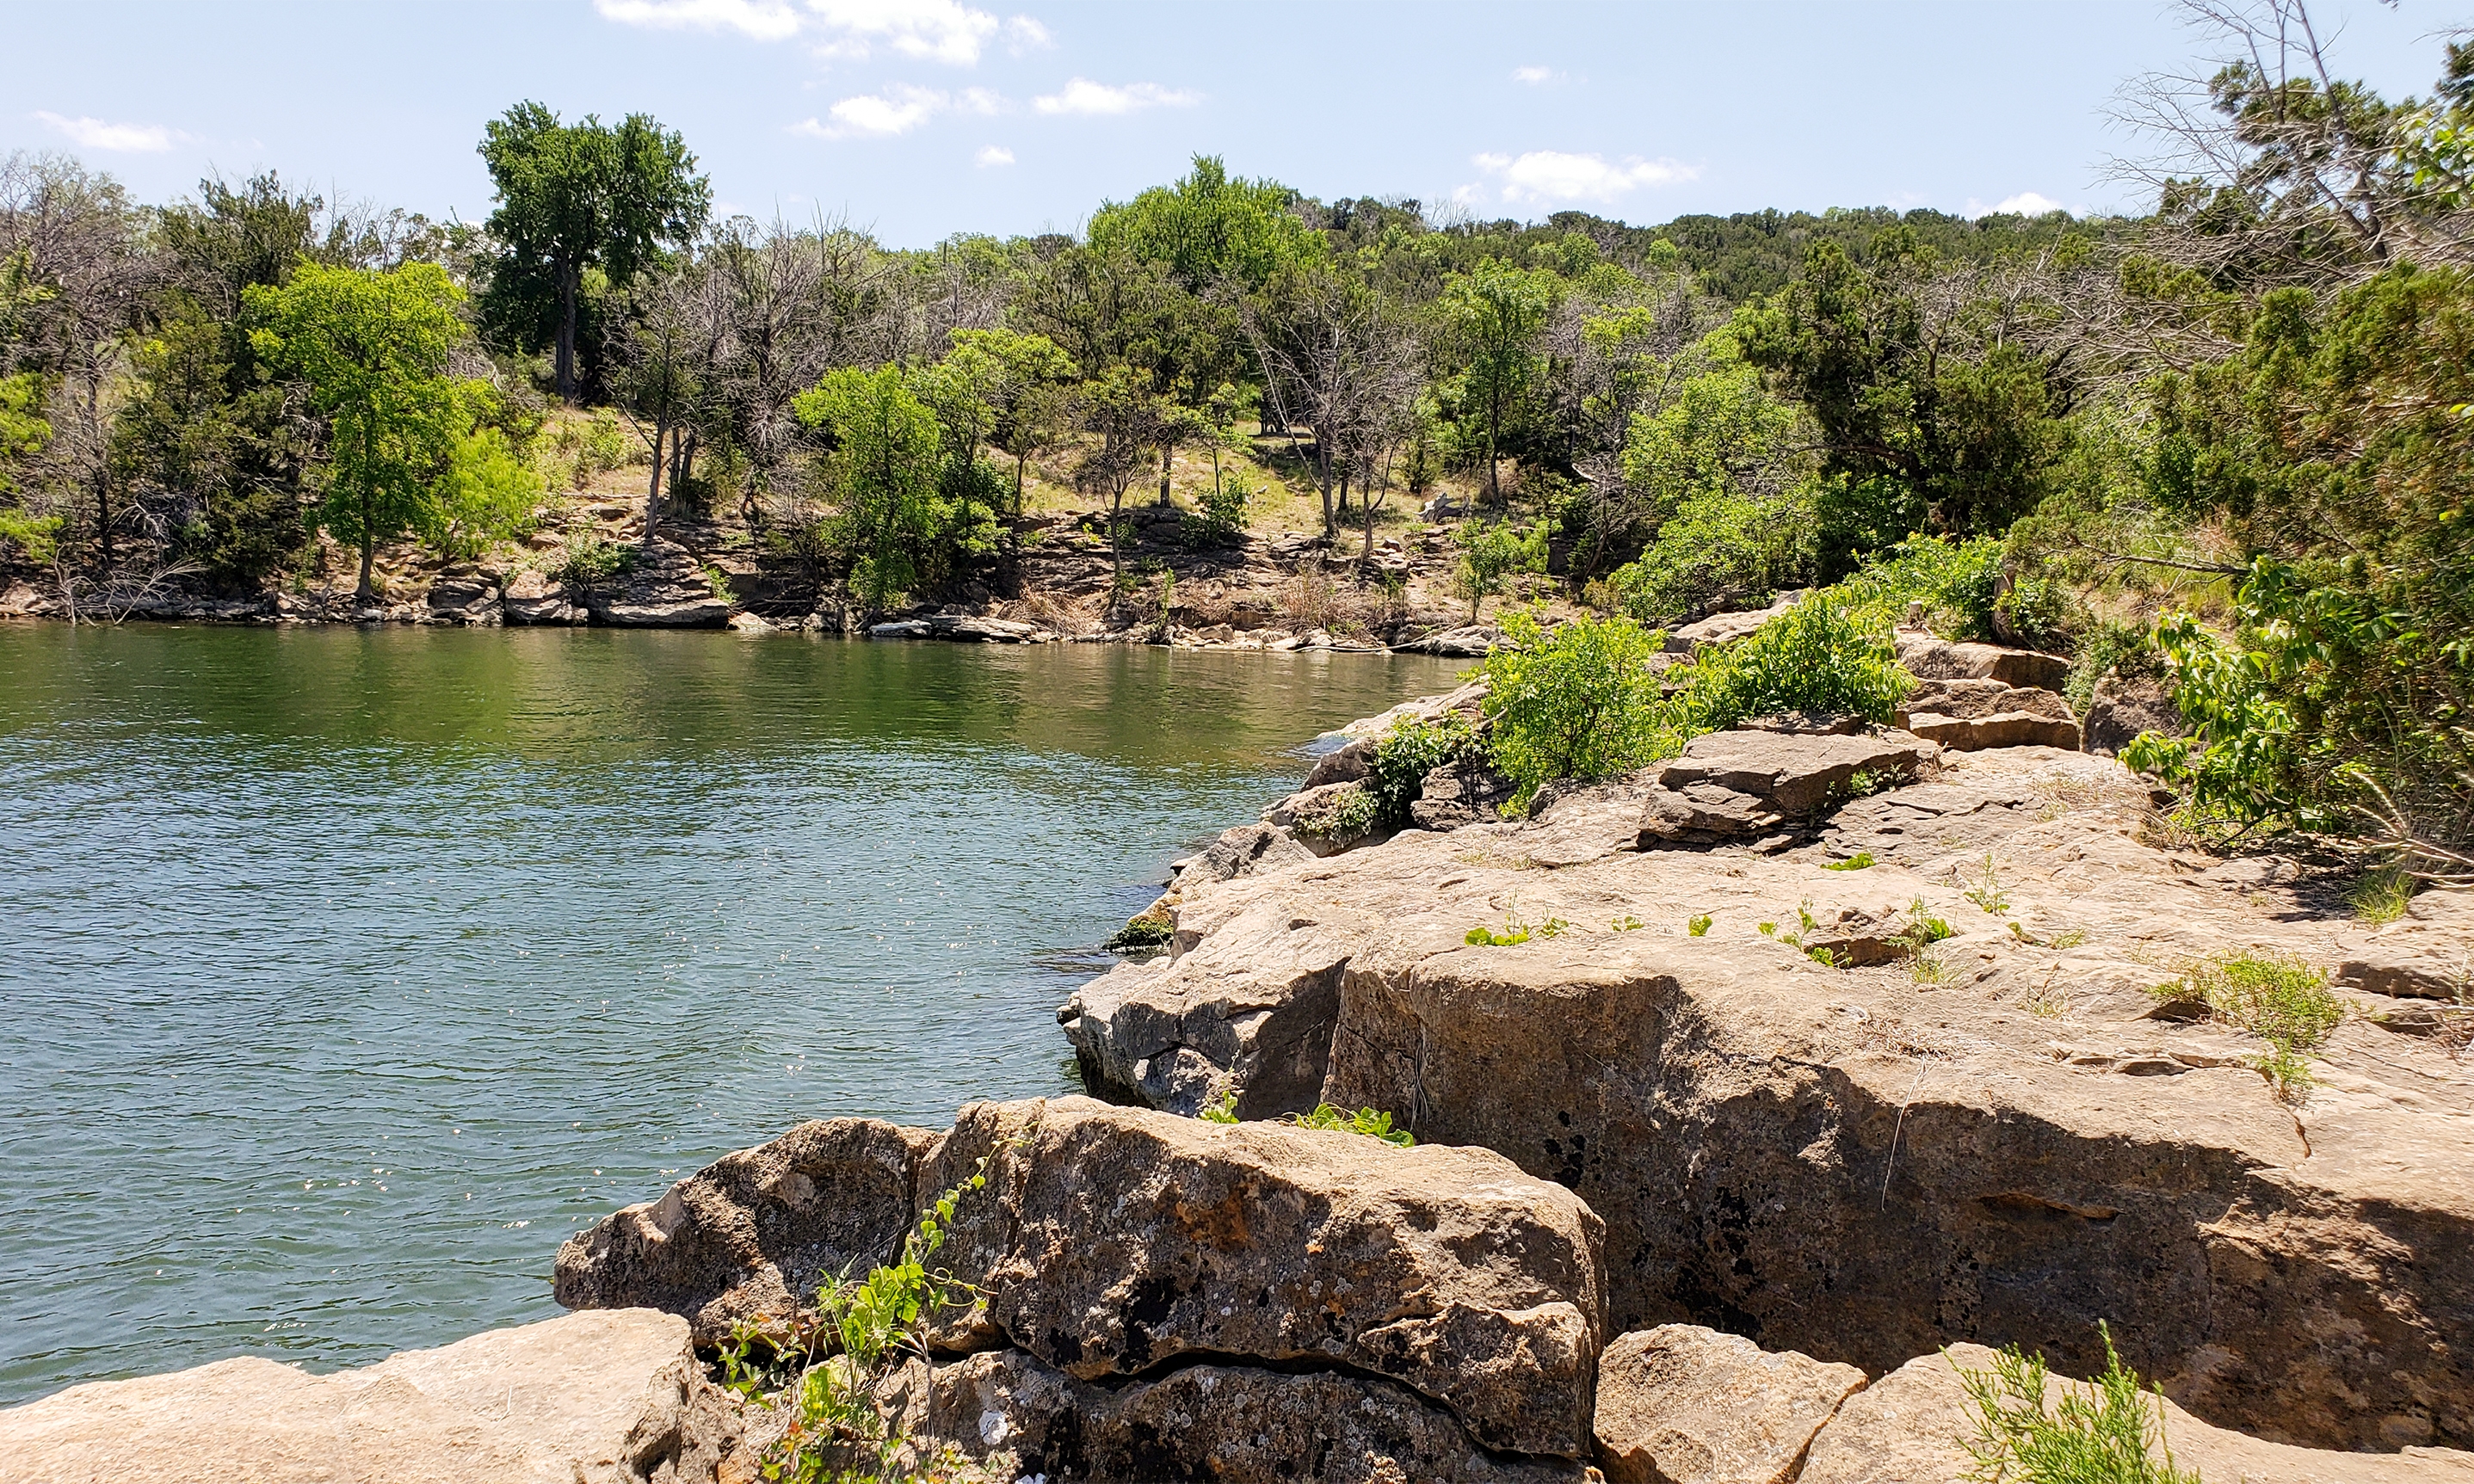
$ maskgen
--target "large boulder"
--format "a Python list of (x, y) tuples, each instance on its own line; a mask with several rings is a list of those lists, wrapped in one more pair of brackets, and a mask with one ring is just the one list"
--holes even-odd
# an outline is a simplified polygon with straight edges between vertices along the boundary
[(570, 1309), (651, 1306), (691, 1320), (697, 1343), (710, 1346), (728, 1338), (735, 1324), (783, 1322), (801, 1310), (826, 1278), (877, 1263), (897, 1247), (916, 1209), (915, 1171), (932, 1137), (873, 1119), (847, 1118), (801, 1124), (768, 1144), (733, 1153), (671, 1186), (660, 1199), (626, 1208), (564, 1242), (556, 1256), (553, 1296)]
[[(1480, 1448), (1579, 1458), (1586, 1454), (1601, 1323), (1599, 1223), (1579, 1199), (1483, 1149), (1402, 1148), (1359, 1135), (1273, 1124), (1220, 1124), (1069, 1098), (964, 1108), (954, 1131), (924, 1150), (907, 1134), (898, 1146), (916, 1155), (908, 1176), (921, 1202), (983, 1173), (986, 1186), (965, 1195), (940, 1259), (986, 1297), (982, 1305), (937, 1315), (927, 1338), (940, 1352), (1015, 1350), (1079, 1382), (1117, 1386), (1206, 1363), (1334, 1377), (1382, 1377), (1449, 1419)], [(561, 1250), (562, 1300), (651, 1304), (699, 1317), (758, 1314), (780, 1303), (782, 1284), (760, 1239), (742, 1271), (710, 1259), (673, 1267), (643, 1255), (644, 1212), (669, 1206), (680, 1215), (663, 1239), (687, 1254), (720, 1254), (746, 1248), (775, 1200), (760, 1171), (794, 1172), (816, 1137), (802, 1135), (799, 1151), (745, 1150), (691, 1178), (659, 1202), (617, 1214)], [(639, 1252), (632, 1264), (604, 1262), (594, 1285), (568, 1282), (570, 1266), (614, 1252)], [(857, 1267), (891, 1257), (899, 1236), (891, 1233), (877, 1253), (857, 1255)]]
[(1793, 1484), (1813, 1437), (1867, 1378), (1854, 1366), (1822, 1362), (1795, 1352), (1767, 1352), (1744, 1338), (1695, 1326), (1670, 1325), (1621, 1336), (1600, 1357), (1594, 1425), (1600, 1465), (1612, 1484)]
[(1786, 826), (1811, 823), (1835, 802), (1927, 776), (1938, 761), (1939, 748), (1911, 735), (1740, 730), (1694, 737), (1678, 756), (1658, 769), (1639, 826), (1643, 843), (1705, 844), (1767, 836)]
[(622, 627), (716, 628), (727, 625), (732, 606), (727, 596), (716, 592), (703, 565), (684, 547), (658, 535), (637, 548), (634, 563), (624, 576), (585, 595), (584, 604), (596, 623)]
[(687, 1322), (672, 1315), (638, 1308), (570, 1315), (477, 1335), (439, 1349), (400, 1353), (371, 1366), (320, 1376), (255, 1355), (133, 1380), (83, 1384), (0, 1414), (0, 1480), (12, 1484), (708, 1484), (740, 1432), (738, 1409), (707, 1377), (691, 1348)]
[(1763, 610), (1720, 613), (1677, 628), (1669, 634), (1665, 644), (1669, 653), (1693, 655), (1703, 648), (1733, 642), (1755, 633), (1771, 619), (1791, 610), (1805, 596), (1801, 588), (1779, 593), (1769, 607)]
[(1376, 1377), (1335, 1372), (1295, 1374), (1239, 1365), (1201, 1363), (1150, 1379), (1105, 1386), (1081, 1381), (1020, 1351), (982, 1352), (951, 1364), (910, 1363), (887, 1391), (909, 1435), (953, 1447), (975, 1462), (1004, 1458), (1013, 1477), (1137, 1481), (1205, 1479), (1224, 1484), (1578, 1484), (1589, 1475), (1577, 1459), (1505, 1455), (1481, 1447), (1450, 1413), (1403, 1387)]
[[(1343, 968), (1323, 1082), (1296, 1099), (1388, 1110), (1426, 1140), (1491, 1147), (1581, 1195), (1607, 1223), (1610, 1315), (1620, 1328), (1692, 1322), (1880, 1373), (1948, 1342), (2023, 1343), (2081, 1375), (2100, 1366), (2095, 1323), (2113, 1320), (2128, 1360), (2207, 1422), (2315, 1446), (2383, 1448), (2474, 1439), (2474, 1270), (2431, 1257), (2474, 1245), (2474, 1086), (2430, 1020), (2448, 1006), (2349, 987), (2350, 1015), (2310, 1058), (2314, 1088), (2289, 1103), (2252, 1066), (2268, 1047), (2235, 1026), (2164, 1017), (2154, 991), (2192, 959), (2239, 951), (2291, 953), (2326, 967), (2371, 959), (2372, 932), (2329, 912), (2315, 884), (2148, 843), (2148, 790), (2116, 762), (2030, 746), (1945, 755), (1938, 778), (1839, 804), (1810, 847), (1609, 850), (1564, 833), (1594, 819), (1586, 792), (1536, 821), (1402, 834), (1375, 850), (1202, 886), (1177, 907), (1179, 953), (1199, 966), (1158, 1004), (1130, 977), (1072, 1018), (1078, 1045), (1174, 1009), (1197, 1083), (1232, 1085), (1202, 962), (1223, 925), (1245, 921), (1243, 959), (1303, 949)], [(2425, 899), (2377, 945), (2389, 962), (2474, 958), (2474, 922)], [(1312, 1047), (1299, 1043), (1280, 1075), (1301, 1090)], [(1258, 994), (1226, 1021), (1278, 1013)]]
[(2142, 733), (2151, 731), (2170, 736), (2182, 735), (2188, 728), (2161, 679), (2146, 676), (2125, 677), (2110, 671), (2097, 682), (2090, 698), (2085, 718), (2085, 743), (2089, 751), (2112, 756)]
[(2067, 680), (2071, 661), (2065, 657), (1972, 641), (1950, 641), (1922, 631), (1901, 629), (1896, 637), (1897, 658), (1911, 674), (1925, 680), (1991, 679), (2009, 686), (2059, 691)]
[[(1989, 1373), (1997, 1356), (1981, 1345), (1960, 1345), (1914, 1359), (1849, 1399), (1814, 1440), (1798, 1484), (1963, 1484), (1981, 1477), (1968, 1445), (1978, 1438), (1978, 1412), (1967, 1393), (1965, 1372)], [(2151, 1458), (2160, 1463), (2168, 1452), (2176, 1467), (2210, 1484), (2474, 1484), (2474, 1452), (2416, 1447), (2387, 1454), (2329, 1451), (2284, 1445), (2210, 1425), (2173, 1402), (2150, 1396)], [(2065, 1394), (2094, 1400), (2093, 1389), (2057, 1375), (2050, 1385), (2047, 1405), (2057, 1409)]]

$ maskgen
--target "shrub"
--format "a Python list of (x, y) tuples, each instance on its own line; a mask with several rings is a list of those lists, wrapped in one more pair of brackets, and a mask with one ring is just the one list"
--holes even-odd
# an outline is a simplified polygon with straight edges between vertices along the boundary
[(1811, 541), (1813, 507), (1808, 491), (1752, 497), (1724, 489), (1686, 497), (1637, 559), (1618, 568), (1610, 580), (1611, 593), (1626, 614), (1642, 623), (1671, 622), (1703, 609), (1722, 595), (1743, 604), (1766, 603), (1777, 590), (1809, 582), (1813, 571)]
[(2106, 1328), (2099, 1323), (2108, 1367), (2084, 1392), (2073, 1387), (2052, 1405), (2047, 1400), (2049, 1374), (2041, 1357), (2028, 1357), (2015, 1346), (2000, 1351), (1990, 1370), (1960, 1369), (1960, 1376), (1977, 1416), (1977, 1435), (1966, 1445), (1975, 1464), (1968, 1478), (2006, 1484), (2198, 1484), (2197, 1474), (2176, 1468), (2164, 1439), (2162, 1395), (2144, 1392), (2136, 1374), (2122, 1363)]
[(1302, 1128), (1346, 1132), (1374, 1138), (1396, 1147), (1414, 1147), (1415, 1137), (1406, 1130), (1395, 1130), (1391, 1114), (1370, 1108), (1362, 1108), (1351, 1113), (1328, 1103), (1322, 1103), (1310, 1112), (1292, 1114), (1286, 1121)]
[(1492, 722), (1491, 751), (1496, 767), (1518, 786), (1509, 813), (1524, 810), (1540, 786), (1562, 778), (1588, 780), (1609, 778), (1676, 751), (1681, 746), (1648, 660), (1655, 649), (1650, 635), (1628, 618), (1579, 618), (1547, 633), (1530, 613), (1513, 611), (1502, 620), (1508, 641), (1491, 653), (1484, 667), (1491, 687), (1484, 706)]
[(1467, 718), (1452, 712), (1433, 723), (1403, 720), (1375, 744), (1364, 786), (1373, 802), (1375, 822), (1388, 828), (1403, 828), (1410, 821), (1410, 807), (1420, 795), (1424, 778), (1437, 768), (1460, 762), (1477, 750), (1477, 738)]
[(637, 555), (634, 548), (603, 539), (595, 531), (587, 530), (568, 538), (549, 575), (571, 587), (592, 591), (631, 571)]
[(1518, 571), (1543, 572), (1547, 559), (1547, 531), (1541, 523), (1525, 534), (1515, 531), (1508, 522), (1495, 521), (1474, 531), (1465, 527), (1455, 535), (1463, 550), (1453, 585), (1456, 593), (1470, 600), (1470, 622), (1476, 622), (1484, 598), (1500, 590), (1506, 577)]
[(1953, 542), (1933, 537), (1916, 537), (1901, 542), (1834, 587), (1842, 602), (1873, 622), (1884, 627), (1903, 618), (1910, 602), (1923, 602), (1928, 626), (1945, 638), (1989, 642), (1996, 637), (1995, 613), (1999, 598), (2002, 542), (1990, 537)]
[(2075, 658), (2063, 692), (2075, 711), (2085, 712), (2098, 683), (2110, 672), (2124, 678), (2161, 679), (2165, 672), (2163, 657), (2150, 628), (2105, 619), (2093, 625), (2077, 641)]
[(2329, 988), (2329, 973), (2295, 956), (2243, 951), (2217, 956), (2189, 965), (2179, 978), (2150, 991), (2159, 998), (2188, 998), (2205, 1003), (2217, 1017), (2261, 1037), (2272, 1049), (2253, 1064), (2286, 1098), (2304, 1094), (2313, 1082), (2302, 1054), (2320, 1045), (2342, 1019), (2343, 1007)]
[(1747, 717), (1782, 712), (1854, 715), (1886, 725), (1914, 683), (1901, 665), (1884, 630), (1825, 594), (1816, 592), (1747, 637), (1698, 655), (1679, 702), (1686, 734), (1730, 729)]

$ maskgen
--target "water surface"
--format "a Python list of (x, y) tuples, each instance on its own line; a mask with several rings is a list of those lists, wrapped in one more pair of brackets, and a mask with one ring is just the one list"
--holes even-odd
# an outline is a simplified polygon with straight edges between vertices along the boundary
[(666, 633), (0, 625), (0, 1405), (68, 1384), (258, 1352), (325, 1368), (549, 1314), (550, 1256), (567, 1232), (800, 1118), (861, 1113), (941, 1126), (963, 1100), (1061, 1091), (1073, 1077), (1053, 1007), (1106, 961), (1091, 947), (1150, 898), (1168, 859), (1295, 783), (1307, 741), (1336, 723), (1452, 683), (1455, 664), (1408, 657), (1209, 655), (1116, 646), (977, 647)]

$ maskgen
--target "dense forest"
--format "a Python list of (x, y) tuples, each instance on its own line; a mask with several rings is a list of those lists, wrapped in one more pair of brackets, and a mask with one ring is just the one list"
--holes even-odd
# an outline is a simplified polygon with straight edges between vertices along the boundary
[[(1378, 523), (1446, 522), (1477, 599), (1503, 571), (1554, 565), (1566, 603), (1646, 630), (1789, 588), (1834, 585), (1927, 603), (1948, 632), (2073, 653), (2085, 675), (2147, 672), (2168, 683), (2192, 733), (2134, 751), (2227, 835), (2293, 828), (2385, 841), (2426, 875), (2463, 873), (2474, 824), (2474, 739), (2462, 709), (2474, 662), (2474, 573), (2466, 521), (2474, 311), (2466, 229), (2474, 174), (2474, 46), (2447, 44), (2430, 98), (2385, 99), (2339, 76), (2304, 32), (2236, 35), (2205, 91), (2129, 94), (2153, 141), (2146, 215), (2088, 220), (1869, 209), (1696, 216), (1642, 227), (1570, 211), (1535, 223), (1470, 221), (1399, 198), (1322, 202), (1199, 157), (1185, 177), (1093, 210), (1082, 232), (892, 250), (841, 224), (717, 220), (689, 143), (649, 116), (567, 121), (529, 102), (486, 124), (478, 146), (497, 204), (477, 226), (320, 199), (269, 173), (152, 208), (72, 158), (18, 155), (0, 164), (0, 562), (94, 610), (167, 583), (246, 593), (349, 566), (366, 597), (377, 549), (405, 541), (470, 558), (522, 528), (566, 462), (620, 439), (643, 472), (643, 537), (686, 515), (730, 517), (756, 550), (863, 613), (928, 600), (1000, 562), (1017, 538), (1028, 469), (1058, 467), (1113, 542), (1130, 504), (1168, 503), (1178, 451), (1267, 449), (1318, 512), (1334, 568), (1372, 557)], [(1221, 476), (1189, 503), (1198, 531), (1243, 532), (1249, 490)]]

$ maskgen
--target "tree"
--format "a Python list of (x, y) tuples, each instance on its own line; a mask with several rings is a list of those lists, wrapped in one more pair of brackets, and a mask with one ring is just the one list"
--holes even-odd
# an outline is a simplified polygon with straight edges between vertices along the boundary
[(938, 483), (945, 435), (933, 412), (911, 393), (899, 367), (836, 370), (794, 400), (800, 421), (827, 431), (837, 444), (827, 462), (827, 480), (838, 504), (830, 538), (845, 558), (845, 586), (871, 611), (885, 610), (918, 582), (921, 554), (939, 534)]
[(1488, 495), (1497, 505), (1502, 498), (1497, 469), (1504, 419), (1532, 389), (1541, 370), (1538, 345), (1563, 292), (1562, 282), (1552, 272), (1520, 269), (1491, 257), (1448, 281), (1439, 307), (1467, 369), (1469, 392), (1484, 415)]
[(1059, 441), (1069, 412), (1070, 387), (1079, 371), (1072, 359), (1046, 336), (1001, 328), (952, 331), (953, 347), (941, 365), (982, 411), (972, 414), (973, 434), (1015, 459), (1013, 512), (1021, 515), (1025, 467), (1029, 458)]
[(467, 332), (458, 313), (465, 296), (436, 264), (413, 264), (384, 272), (303, 264), (283, 286), (252, 286), (243, 300), (255, 323), (251, 345), (271, 370), (299, 380), (305, 405), (326, 425), (321, 518), (337, 539), (359, 545), (358, 602), (372, 602), (375, 545), (409, 530), (445, 542), (466, 545), (505, 522), (526, 479), (533, 499), (541, 492), (536, 477), (512, 470), (503, 440), (476, 435), (476, 423), (496, 403), (488, 384), (451, 375), (449, 360)]
[(643, 538), (650, 539), (662, 516), (665, 473), (685, 468), (687, 435), (707, 395), (721, 335), (711, 275), (698, 265), (681, 261), (642, 276), (629, 288), (610, 327), (606, 351), (609, 386), (617, 404), (630, 415), (651, 456), (643, 522)]
[(1097, 439), (1078, 465), (1075, 481), (1084, 493), (1106, 498), (1113, 578), (1122, 578), (1123, 504), (1131, 482), (1148, 464), (1151, 450), (1160, 444), (1168, 426), (1178, 419), (1182, 411), (1172, 401), (1152, 391), (1147, 379), (1133, 368), (1119, 366), (1084, 382), (1079, 404), (1081, 430)]
[(1322, 257), (1323, 242), (1292, 209), (1298, 193), (1274, 180), (1228, 177), (1222, 157), (1195, 156), (1189, 175), (1169, 186), (1148, 188), (1129, 203), (1104, 204), (1090, 222), (1089, 242), (1100, 252), (1123, 251), (1139, 259), (1163, 263), (1181, 286), (1198, 296), (1227, 281), (1244, 291), (1257, 290), (1282, 271)]
[(557, 395), (571, 403), (576, 397), (579, 304), (586, 270), (598, 269), (616, 288), (660, 261), (667, 248), (685, 247), (702, 230), (710, 205), (710, 185), (677, 132), (663, 130), (649, 114), (632, 113), (616, 127), (603, 126), (594, 114), (570, 127), (546, 107), (527, 100), (490, 123), (478, 151), (489, 168), (498, 204), (486, 227), (502, 247), (488, 286), (492, 321), (521, 328), (525, 348), (539, 348), (546, 318), (553, 329)]

